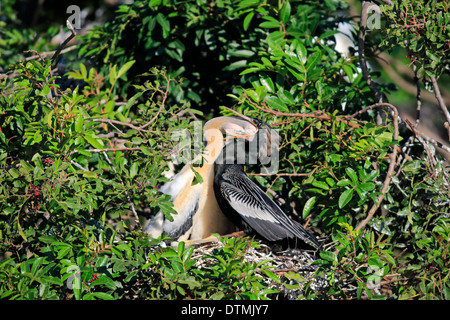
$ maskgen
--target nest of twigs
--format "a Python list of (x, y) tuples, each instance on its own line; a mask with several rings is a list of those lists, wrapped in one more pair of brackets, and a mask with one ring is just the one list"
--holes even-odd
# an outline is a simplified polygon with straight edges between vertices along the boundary
[[(246, 250), (243, 258), (243, 262), (258, 263), (264, 261), (271, 260), (263, 266), (268, 265), (272, 267), (270, 271), (276, 274), (281, 279), (279, 283), (268, 277), (262, 270), (258, 269), (257, 274), (269, 283), (269, 287), (277, 290), (278, 294), (273, 295), (269, 298), (276, 300), (294, 300), (299, 298), (303, 294), (304, 286), (308, 284), (310, 289), (314, 290), (318, 290), (326, 286), (325, 280), (315, 275), (317, 268), (313, 263), (315, 260), (315, 252), (310, 250), (304, 250), (295, 248), (291, 248), (283, 250), (258, 240), (253, 240), (259, 246), (251, 246)], [(214, 250), (218, 250), (225, 246), (221, 241), (212, 241), (196, 245), (192, 258), (196, 260), (197, 267), (209, 267), (212, 263), (212, 259), (207, 257), (213, 255)]]

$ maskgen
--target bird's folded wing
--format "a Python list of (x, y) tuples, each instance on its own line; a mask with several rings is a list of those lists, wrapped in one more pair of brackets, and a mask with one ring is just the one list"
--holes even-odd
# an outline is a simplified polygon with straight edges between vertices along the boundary
[(241, 174), (228, 174), (226, 181), (223, 181), (220, 187), (220, 191), (233, 209), (259, 234), (270, 241), (276, 241), (285, 238), (298, 238), (318, 248), (319, 244), (314, 236), (300, 225), (289, 218), (278, 206), (274, 201), (270, 198), (251, 180), (243, 173)]

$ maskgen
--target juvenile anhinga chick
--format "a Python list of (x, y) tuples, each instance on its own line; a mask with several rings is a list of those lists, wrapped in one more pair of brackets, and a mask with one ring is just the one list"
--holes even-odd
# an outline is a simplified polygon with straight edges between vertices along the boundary
[[(190, 163), (186, 164), (178, 174), (160, 188), (161, 192), (171, 195), (171, 200), (177, 213), (173, 217), (173, 221), (166, 220), (161, 212), (154, 216), (144, 230), (152, 237), (157, 238), (164, 232), (168, 236), (179, 241), (204, 239), (214, 233), (225, 234), (233, 231), (234, 226), (223, 214), (218, 205), (213, 188), (214, 176), (214, 163), (225, 145), (232, 142), (234, 138), (243, 138), (248, 141), (252, 140), (257, 131), (256, 126), (247, 120), (233, 117), (217, 117), (208, 121), (203, 128), (203, 134), (207, 142), (204, 153), (200, 156), (204, 159), (201, 167), (192, 167)], [(201, 176), (203, 182), (192, 185), (195, 175), (194, 170)], [(200, 159), (193, 159), (194, 163)]]

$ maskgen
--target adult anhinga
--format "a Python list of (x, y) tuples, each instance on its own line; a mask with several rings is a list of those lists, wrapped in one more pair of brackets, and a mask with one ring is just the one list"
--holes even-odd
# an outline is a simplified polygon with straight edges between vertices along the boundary
[[(236, 163), (234, 153), (231, 153), (231, 157), (226, 155), (222, 162), (216, 161), (215, 168), (214, 189), (216, 198), (223, 213), (239, 228), (247, 233), (255, 233), (261, 237), (269, 241), (278, 241), (288, 238), (295, 239), (299, 239), (314, 247), (318, 248), (320, 245), (316, 238), (299, 223), (290, 219), (272, 199), (254, 182), (246, 175), (241, 164)], [(265, 123), (259, 120), (255, 120), (259, 130), (264, 129), (267, 134), (259, 143), (259, 149), (263, 148), (265, 152), (270, 150), (270, 134), (277, 134)], [(222, 152), (226, 154), (226, 147)]]
[[(168, 236), (179, 241), (204, 239), (214, 233), (225, 234), (233, 231), (234, 226), (223, 214), (219, 207), (213, 190), (214, 174), (214, 162), (221, 153), (223, 146), (239, 137), (251, 141), (257, 132), (257, 128), (249, 118), (217, 117), (208, 121), (203, 128), (203, 133), (207, 143), (203, 155), (203, 165), (199, 167), (192, 167), (190, 163), (186, 164), (179, 173), (175, 175), (172, 179), (161, 187), (160, 191), (172, 196), (172, 201), (177, 214), (173, 216), (173, 221), (166, 220), (161, 212), (155, 215), (144, 229), (153, 238), (160, 236), (163, 232)], [(192, 185), (195, 176), (194, 169), (202, 178), (203, 182)]]

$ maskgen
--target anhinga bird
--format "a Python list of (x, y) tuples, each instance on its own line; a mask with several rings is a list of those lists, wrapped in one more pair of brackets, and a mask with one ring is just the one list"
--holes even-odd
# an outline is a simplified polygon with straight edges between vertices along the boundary
[[(234, 226), (223, 214), (219, 207), (213, 190), (214, 174), (214, 162), (221, 153), (223, 146), (239, 137), (251, 141), (257, 132), (257, 128), (248, 117), (246, 121), (235, 117), (217, 117), (208, 121), (202, 130), (207, 142), (203, 155), (203, 165), (199, 167), (191, 167), (191, 163), (186, 164), (179, 173), (175, 175), (172, 179), (161, 187), (160, 191), (172, 196), (172, 201), (177, 214), (173, 216), (173, 221), (166, 220), (161, 212), (155, 215), (145, 227), (145, 231), (152, 237), (157, 238), (164, 232), (168, 236), (179, 241), (204, 239), (213, 233), (226, 234), (233, 231)], [(203, 182), (192, 185), (195, 176), (194, 169), (202, 178)], [(224, 134), (228, 136), (224, 140)]]
[[(217, 200), (222, 211), (239, 229), (243, 230), (247, 233), (253, 233), (269, 241), (279, 241), (287, 238), (295, 239), (299, 239), (314, 247), (318, 248), (320, 245), (316, 238), (299, 223), (290, 219), (272, 199), (254, 182), (246, 175), (241, 164), (236, 164), (234, 152), (231, 158), (228, 154), (223, 161), (216, 161), (215, 168), (214, 189)], [(263, 135), (263, 141), (259, 141), (259, 149), (263, 148), (263, 151), (270, 151), (270, 134), (278, 134), (265, 123), (260, 120), (256, 119), (254, 124), (257, 124), (259, 130), (265, 129), (267, 133), (265, 137)], [(226, 154), (226, 148), (224, 148), (222, 153)]]

